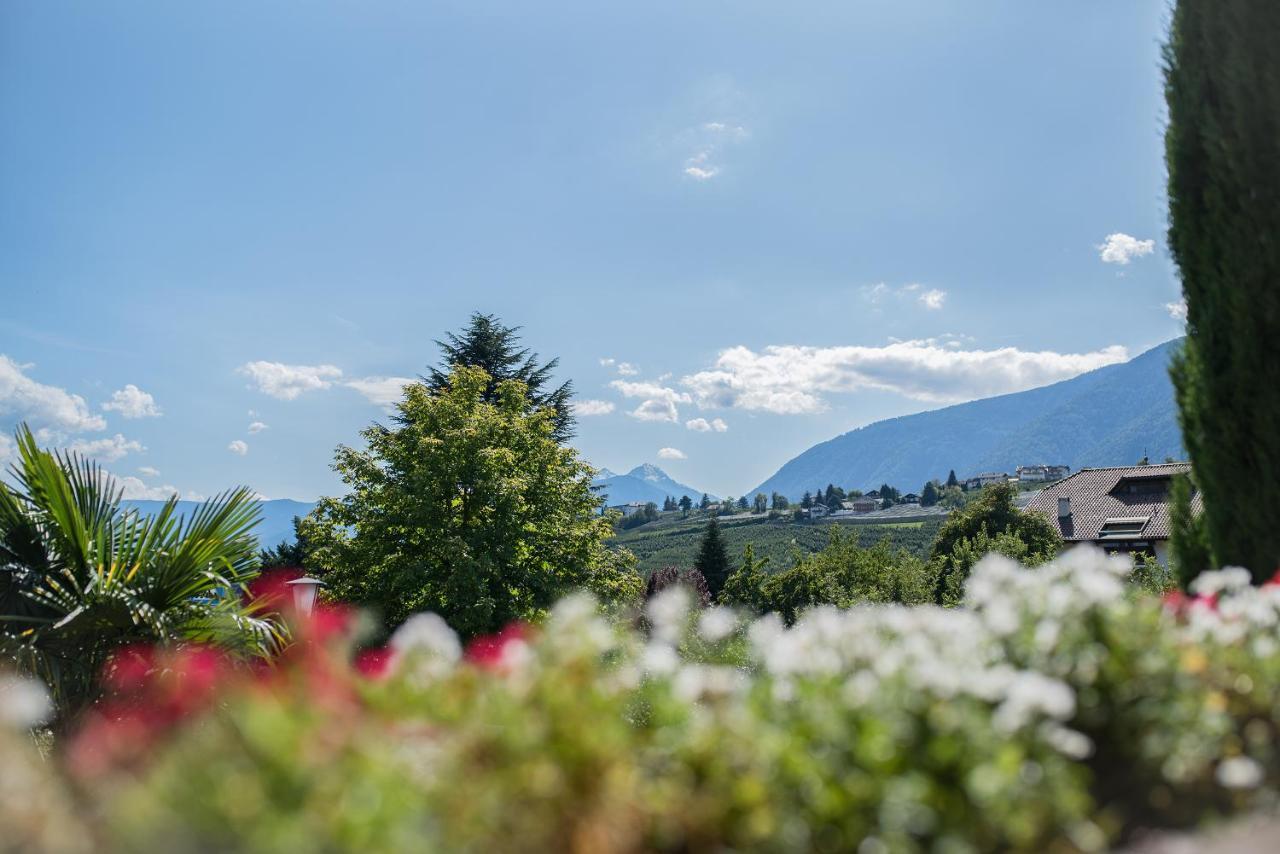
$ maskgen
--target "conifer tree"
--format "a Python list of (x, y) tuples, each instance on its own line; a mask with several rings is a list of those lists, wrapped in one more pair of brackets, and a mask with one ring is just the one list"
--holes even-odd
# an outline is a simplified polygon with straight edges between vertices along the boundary
[(706, 580), (713, 601), (717, 600), (731, 571), (727, 547), (716, 516), (712, 516), (708, 522), (694, 566)]
[(1202, 496), (1206, 529), (1215, 565), (1244, 565), (1258, 582), (1272, 575), (1280, 558), (1280, 528), (1275, 518), (1280, 501), (1280, 387), (1275, 370), (1280, 363), (1280, 134), (1280, 53), (1275, 45), (1280, 28), (1280, 5), (1272, 0), (1179, 0), (1173, 13), (1170, 39), (1165, 49), (1167, 114), (1166, 151), (1170, 212), (1169, 245), (1181, 275), (1186, 312), (1186, 339), (1172, 367), (1182, 433)]
[(510, 379), (525, 383), (528, 396), (535, 408), (552, 408), (555, 413), (553, 438), (562, 444), (572, 437), (574, 424), (571, 407), (572, 385), (570, 380), (551, 388), (552, 374), (560, 361), (554, 358), (540, 366), (538, 354), (520, 346), (519, 327), (507, 327), (493, 314), (472, 313), (468, 326), (458, 333), (446, 333), (446, 340), (434, 342), (441, 348), (442, 364), (430, 369), (428, 376), (421, 379), (431, 388), (437, 391), (447, 388), (454, 366), (478, 367), (484, 370), (490, 377), (484, 398), (486, 403), (498, 403), (499, 386)]
[(953, 468), (949, 473), (948, 477), (945, 483), (945, 487), (958, 487), (960, 483)]

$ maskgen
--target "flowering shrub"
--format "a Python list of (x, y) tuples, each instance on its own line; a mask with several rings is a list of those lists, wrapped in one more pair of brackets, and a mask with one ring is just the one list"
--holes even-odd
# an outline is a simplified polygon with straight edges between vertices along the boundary
[(589, 597), (563, 599), (540, 626), (516, 625), (463, 646), (441, 618), (421, 613), (402, 624), (385, 649), (352, 653), (359, 620), (324, 612), (274, 667), (245, 669), (192, 650), (118, 663), (121, 697), (85, 723), (48, 766), (92, 804), (90, 827), (100, 847), (122, 850), (686, 850), (867, 851), (1098, 850), (1146, 827), (1189, 825), (1213, 816), (1270, 804), (1280, 783), (1277, 725), (1280, 719), (1280, 586), (1253, 587), (1238, 569), (1206, 574), (1196, 582), (1193, 598), (1147, 596), (1126, 581), (1130, 561), (1078, 550), (1031, 571), (997, 555), (981, 560), (968, 580), (965, 607), (878, 605), (808, 610), (788, 629), (776, 615), (750, 620), (727, 608), (696, 609), (687, 589), (672, 587), (648, 601), (644, 621), (607, 620)]

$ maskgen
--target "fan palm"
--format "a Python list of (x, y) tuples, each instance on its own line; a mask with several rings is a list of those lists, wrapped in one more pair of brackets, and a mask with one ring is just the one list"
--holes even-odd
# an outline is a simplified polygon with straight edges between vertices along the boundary
[(63, 718), (95, 699), (97, 678), (112, 651), (130, 644), (208, 643), (244, 659), (269, 655), (285, 641), (283, 624), (242, 602), (239, 590), (258, 572), (252, 530), (261, 511), (248, 489), (231, 490), (201, 504), (187, 519), (178, 515), (176, 496), (152, 517), (121, 507), (122, 490), (96, 464), (77, 455), (41, 450), (25, 424), (16, 434), (17, 460), (10, 468), (11, 485), (0, 480), (0, 659), (45, 681)]

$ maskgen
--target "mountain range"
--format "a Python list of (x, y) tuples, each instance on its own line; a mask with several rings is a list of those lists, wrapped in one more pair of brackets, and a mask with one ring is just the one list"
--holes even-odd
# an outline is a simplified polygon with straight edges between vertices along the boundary
[[(593, 483), (600, 495), (607, 496), (607, 504), (614, 505), (635, 502), (653, 502), (661, 506), (667, 496), (677, 499), (685, 495), (696, 501), (700, 500), (704, 491), (677, 482), (661, 469), (653, 464), (645, 463), (622, 475), (617, 474), (607, 469), (601, 469)], [(716, 496), (708, 494), (712, 500), (716, 500)]]
[(1052, 385), (877, 422), (823, 442), (796, 456), (747, 495), (780, 493), (792, 499), (829, 484), (866, 490), (888, 483), (905, 491), (917, 491), (931, 478), (945, 479), (951, 469), (962, 479), (982, 471), (1013, 472), (1018, 465), (1063, 464), (1078, 468), (1133, 464), (1145, 456), (1154, 461), (1185, 457), (1167, 365), (1183, 339), (1175, 339), (1152, 349), (1127, 362), (1104, 367)]
[[(261, 520), (253, 532), (257, 536), (260, 547), (266, 548), (275, 546), (284, 541), (292, 543), (294, 539), (293, 517), (307, 515), (315, 504), (285, 499), (261, 501)], [(144, 515), (152, 515), (159, 512), (166, 502), (155, 500), (125, 500), (120, 503), (126, 507), (134, 508)], [(178, 514), (187, 517), (199, 506), (200, 502), (183, 500), (178, 502)]]

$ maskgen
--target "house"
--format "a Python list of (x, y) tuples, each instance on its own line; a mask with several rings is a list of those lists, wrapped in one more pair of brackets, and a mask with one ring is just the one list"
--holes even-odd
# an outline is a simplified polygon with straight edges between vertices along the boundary
[(866, 496), (862, 496), (854, 499), (842, 502), (842, 509), (858, 514), (873, 512), (879, 509), (880, 505), (879, 501), (873, 498)]
[(608, 509), (620, 512), (624, 518), (629, 517), (643, 510), (647, 506), (646, 502), (631, 502), (624, 504), (610, 506)]
[(1061, 480), (1069, 476), (1071, 467), (1064, 465), (1042, 465), (1032, 465), (1018, 466), (1016, 470), (1016, 477), (1021, 482), (1051, 482)]
[(827, 506), (820, 504), (816, 504), (806, 510), (809, 519), (815, 519), (827, 516), (829, 512)]
[(919, 504), (920, 498), (918, 494), (912, 493), (908, 493), (901, 496), (898, 503), (907, 504)]
[[(1190, 463), (1173, 463), (1158, 465), (1089, 469), (1084, 469), (1040, 491), (1027, 507), (1028, 512), (1041, 512), (1053, 522), (1069, 546), (1088, 543), (1099, 547), (1110, 553), (1126, 552), (1152, 554), (1163, 566), (1168, 564), (1168, 543), (1170, 536), (1169, 508), (1173, 477), (1190, 471)], [(1198, 514), (1202, 508), (1201, 497), (1197, 492), (1192, 498), (1192, 511)]]
[(963, 486), (966, 491), (976, 490), (992, 484), (1008, 482), (1011, 476), (1007, 473), (985, 472), (972, 476), (964, 481)]

